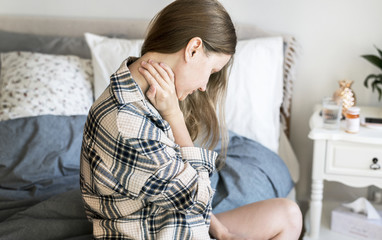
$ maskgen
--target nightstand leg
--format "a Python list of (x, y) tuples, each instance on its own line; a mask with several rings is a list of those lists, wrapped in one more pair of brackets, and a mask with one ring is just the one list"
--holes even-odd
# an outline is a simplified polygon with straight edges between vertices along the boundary
[(316, 180), (318, 179), (312, 181), (312, 188), (310, 206), (310, 233), (309, 235), (311, 239), (318, 239), (320, 230), (321, 216), (322, 210), (323, 188), (323, 180)]

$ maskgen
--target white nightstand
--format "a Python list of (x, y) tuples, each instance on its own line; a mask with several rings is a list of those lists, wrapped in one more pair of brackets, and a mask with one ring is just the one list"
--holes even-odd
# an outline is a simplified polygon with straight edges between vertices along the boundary
[[(366, 187), (372, 185), (382, 188), (382, 135), (382, 129), (373, 129), (361, 126), (359, 132), (355, 134), (346, 133), (344, 130), (344, 121), (342, 121), (340, 129), (336, 130), (328, 130), (323, 128), (322, 119), (319, 114), (321, 108), (317, 105), (316, 110), (310, 119), (310, 129), (309, 138), (314, 140), (314, 146), (312, 170), (312, 175), (311, 198), (309, 210), (308, 227), (304, 240), (311, 239), (319, 239), (323, 201), (323, 196), (324, 180), (335, 181), (354, 187)], [(382, 116), (382, 108), (361, 107), (361, 115), (366, 114), (369, 116)], [(373, 170), (369, 167), (373, 162), (374, 157), (378, 159), (378, 163), (381, 167), (379, 170)], [(325, 224), (328, 225), (329, 219), (324, 219)]]

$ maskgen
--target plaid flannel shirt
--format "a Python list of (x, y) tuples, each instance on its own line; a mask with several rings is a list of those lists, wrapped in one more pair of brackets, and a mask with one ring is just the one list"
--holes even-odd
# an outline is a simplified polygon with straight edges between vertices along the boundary
[(126, 59), (110, 79), (110, 85), (95, 102), (89, 112), (84, 131), (81, 155), (81, 190), (87, 217), (93, 224), (93, 235), (96, 239), (208, 239), (211, 209), (211, 202), (214, 191), (211, 187), (209, 178), (213, 170), (217, 153), (199, 147), (180, 147), (175, 142), (170, 126), (144, 96), (140, 88), (132, 78), (128, 66), (134, 59)]

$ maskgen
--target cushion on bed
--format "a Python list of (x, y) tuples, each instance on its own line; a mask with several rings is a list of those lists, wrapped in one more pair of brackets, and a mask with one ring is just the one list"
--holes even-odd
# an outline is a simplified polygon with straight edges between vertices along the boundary
[(109, 79), (111, 75), (118, 69), (121, 64), (127, 57), (134, 56), (139, 57), (142, 44), (143, 44), (143, 40), (133, 40), (113, 38), (106, 37), (93, 34), (89, 33), (85, 33), (85, 38), (88, 44), (91, 51), (93, 68), (94, 70), (94, 94), (95, 98), (98, 98), (109, 84)]
[[(229, 79), (229, 84), (226, 103), (226, 116), (228, 127), (231, 130), (254, 140), (258, 141), (273, 151), (278, 152), (280, 121), (280, 108), (282, 101), (282, 94), (283, 86), (282, 77), (283, 55), (283, 42), (282, 37), (270, 37), (268, 38), (260, 38), (238, 42), (237, 50)], [(130, 56), (139, 56), (143, 40), (131, 40), (114, 38), (112, 39), (107, 37), (89, 33), (85, 33), (85, 37), (92, 53), (92, 60), (94, 68), (94, 86), (96, 99), (101, 94), (108, 84), (110, 75), (116, 71), (124, 59)]]
[(0, 80), (0, 120), (14, 119), (15, 118), (48, 114), (61, 115), (78, 115), (87, 113), (93, 101), (92, 85), (93, 72), (90, 59), (82, 59), (76, 56), (69, 56), (44, 54), (27, 52), (10, 52), (0, 54), (1, 63)]
[(232, 67), (229, 78), (226, 103), (226, 120), (228, 128), (236, 133), (259, 142), (273, 151), (278, 153), (280, 128), (280, 107), (282, 103), (283, 95), (283, 78), (282, 74), (283, 64), (283, 41), (282, 37), (269, 37), (238, 41)]
[(20, 199), (29, 198), (35, 195), (51, 195), (71, 189), (79, 188), (79, 178), (80, 152), (82, 140), (83, 127), (86, 119), (86, 115), (70, 116), (45, 115), (41, 116), (15, 119), (0, 122), (0, 199), (9, 198)]
[[(247, 204), (272, 198), (286, 197), (294, 186), (294, 184), (287, 167), (282, 159), (278, 155), (261, 144), (245, 137), (230, 132), (229, 137), (229, 143), (226, 164), (220, 172), (215, 172), (211, 178), (211, 186), (216, 190), (212, 205), (214, 213), (224, 212)], [(215, 150), (220, 152), (220, 145)]]

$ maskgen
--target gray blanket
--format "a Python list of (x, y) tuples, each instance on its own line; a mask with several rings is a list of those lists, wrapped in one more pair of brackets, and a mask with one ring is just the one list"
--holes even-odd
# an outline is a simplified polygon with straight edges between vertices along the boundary
[[(92, 227), (86, 218), (83, 207), (79, 187), (79, 176), (80, 154), (83, 127), (87, 116), (53, 116), (49, 115), (11, 120), (0, 122), (0, 240), (11, 239), (91, 239)], [(249, 203), (275, 197), (285, 197), (293, 186), (287, 167), (277, 155), (258, 143), (230, 132), (230, 141), (226, 165), (219, 173), (215, 173), (212, 177), (212, 185), (216, 190), (213, 202), (214, 213), (228, 210)], [(219, 151), (219, 145), (216, 150)]]
[(0, 122), (0, 239), (65, 239), (73, 237), (80, 237), (84, 235), (91, 239), (91, 225), (86, 219), (79, 192), (79, 160), (83, 128), (86, 116), (49, 116), (45, 116), (17, 119)]
[[(224, 168), (218, 172), (214, 173), (211, 179), (211, 185), (216, 191), (212, 204), (214, 213), (222, 212), (251, 203), (272, 198), (286, 197), (294, 185), (288, 169), (283, 160), (275, 153), (257, 142), (231, 132), (229, 134), (229, 142), (226, 162)], [(220, 151), (220, 145), (214, 150)]]

